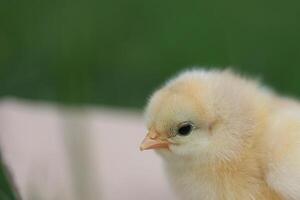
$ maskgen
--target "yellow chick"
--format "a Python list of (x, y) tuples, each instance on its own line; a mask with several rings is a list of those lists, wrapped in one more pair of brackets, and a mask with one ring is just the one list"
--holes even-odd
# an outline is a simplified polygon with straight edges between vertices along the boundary
[(183, 73), (168, 82), (152, 96), (145, 111), (148, 133), (140, 147), (140, 150), (155, 149), (157, 153), (163, 157), (165, 167), (169, 180), (175, 191), (182, 200), (300, 200), (300, 105), (295, 101), (278, 96), (255, 81), (246, 78), (227, 70), (191, 70)]

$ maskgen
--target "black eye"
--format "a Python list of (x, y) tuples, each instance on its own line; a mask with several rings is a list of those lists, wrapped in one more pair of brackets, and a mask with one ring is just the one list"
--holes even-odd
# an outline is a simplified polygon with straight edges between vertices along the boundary
[(177, 131), (178, 135), (185, 136), (189, 135), (191, 132), (193, 127), (192, 125), (187, 123), (188, 124), (184, 124), (179, 127)]

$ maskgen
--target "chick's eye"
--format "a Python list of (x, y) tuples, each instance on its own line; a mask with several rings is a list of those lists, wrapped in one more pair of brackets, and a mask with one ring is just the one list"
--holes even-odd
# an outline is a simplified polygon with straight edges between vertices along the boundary
[(177, 131), (178, 135), (185, 136), (189, 135), (191, 133), (193, 126), (190, 124), (184, 124), (180, 126)]

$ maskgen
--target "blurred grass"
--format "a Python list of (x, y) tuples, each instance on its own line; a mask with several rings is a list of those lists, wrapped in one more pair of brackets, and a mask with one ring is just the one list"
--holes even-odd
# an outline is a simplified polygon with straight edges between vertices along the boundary
[(19, 1), (4, 0), (0, 4), (0, 44), (0, 95), (14, 95), (26, 98), (41, 99), (66, 103), (89, 103), (119, 106), (141, 107), (149, 93), (165, 79), (180, 69), (194, 65), (209, 66), (232, 66), (244, 72), (265, 77), (266, 82), (281, 91), (300, 96), (298, 77), (300, 70), (300, 45), (299, 1), (273, 1), (203, 0), (178, 1), (104, 0), (71, 1), (67, 0), (39, 1), (35, 0)]
[(0, 157), (0, 199), (3, 200), (15, 200), (19, 199), (17, 195), (18, 195), (13, 184), (10, 176), (9, 173), (4, 164), (2, 161), (1, 156)]

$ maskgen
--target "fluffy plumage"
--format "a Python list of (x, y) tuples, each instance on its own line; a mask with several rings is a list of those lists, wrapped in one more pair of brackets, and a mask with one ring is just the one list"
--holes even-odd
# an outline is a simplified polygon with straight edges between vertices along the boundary
[(157, 153), (163, 157), (166, 171), (174, 190), (182, 200), (277, 200), (281, 199), (300, 200), (300, 107), (298, 103), (292, 100), (278, 96), (255, 81), (238, 75), (227, 70), (221, 71), (192, 70), (180, 74), (154, 93), (147, 106), (145, 114), (149, 133), (140, 149), (156, 149)]

